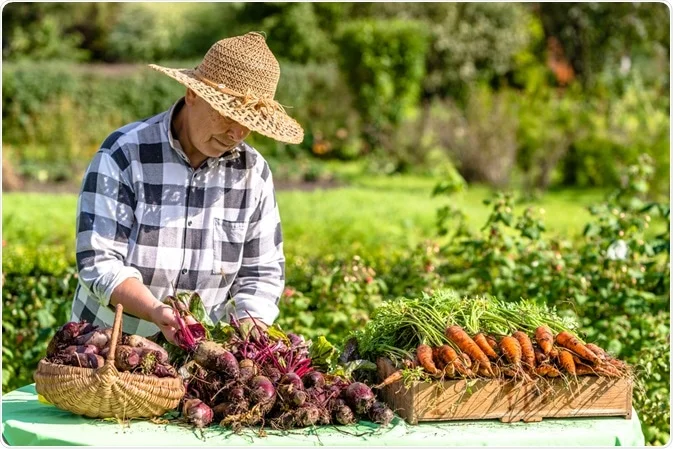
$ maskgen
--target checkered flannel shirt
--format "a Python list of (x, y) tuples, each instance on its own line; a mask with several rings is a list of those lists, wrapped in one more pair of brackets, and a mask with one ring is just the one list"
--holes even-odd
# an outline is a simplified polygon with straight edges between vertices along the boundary
[[(171, 132), (171, 118), (184, 103), (183, 97), (167, 111), (147, 119), (129, 124), (115, 131), (104, 141), (85, 173), (78, 202), (76, 251), (79, 280), (72, 308), (71, 320), (86, 320), (100, 326), (111, 326), (114, 318), (110, 297), (114, 289), (127, 278), (138, 278), (159, 299), (181, 291), (196, 291), (201, 296), (210, 318), (215, 322), (229, 319), (230, 313), (238, 318), (255, 317), (270, 325), (278, 316), (278, 303), (284, 284), (285, 263), (279, 212), (277, 207), (272, 177), (268, 164), (256, 150), (244, 143), (222, 157), (207, 159), (196, 171), (191, 167), (188, 158)], [(124, 314), (123, 331), (145, 336), (160, 332), (155, 324)]]

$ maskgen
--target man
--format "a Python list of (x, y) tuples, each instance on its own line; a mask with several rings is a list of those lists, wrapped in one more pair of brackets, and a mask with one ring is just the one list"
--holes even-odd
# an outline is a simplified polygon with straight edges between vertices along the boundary
[(150, 65), (154, 69), (173, 78), (188, 88), (186, 94), (167, 111), (150, 118), (127, 125), (115, 131), (105, 140), (86, 171), (78, 203), (76, 250), (79, 280), (72, 309), (72, 320), (86, 320), (98, 325), (112, 326), (115, 304), (124, 306), (123, 332), (148, 336), (160, 331), (171, 343), (178, 324), (171, 309), (160, 301), (167, 296), (182, 291), (197, 291), (212, 321), (227, 320), (231, 314), (250, 328), (253, 321), (263, 329), (277, 319), (279, 299), (284, 285), (284, 258), (280, 221), (271, 173), (265, 159), (243, 140), (253, 131), (286, 143), (301, 143), (304, 130), (273, 100), (280, 74), (279, 65), (260, 33), (249, 33), (215, 42), (196, 69), (174, 69)]

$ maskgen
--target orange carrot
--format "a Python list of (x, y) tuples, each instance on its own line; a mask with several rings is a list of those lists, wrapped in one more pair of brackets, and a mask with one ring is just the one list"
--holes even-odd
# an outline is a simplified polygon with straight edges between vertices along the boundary
[(525, 367), (531, 368), (535, 368), (535, 358), (534, 351), (531, 340), (524, 332), (520, 331), (515, 331), (512, 335), (519, 343), (521, 347), (522, 357), (522, 361)]
[(478, 366), (477, 372), (480, 376), (490, 378), (497, 377), (496, 373), (495, 372), (495, 365), (492, 365), (492, 370), (489, 370), (482, 366)]
[(452, 378), (455, 372), (449, 374), (450, 368), (448, 367), (453, 367), (460, 375), (472, 377), (472, 373), (464, 364), (461, 357), (459, 357), (455, 350), (451, 347), (447, 345), (443, 345), (440, 347), (439, 354), (440, 356), (446, 364), (445, 371)]
[(500, 342), (500, 347), (502, 351), (505, 355), (509, 362), (515, 365), (519, 366), (521, 361), (522, 354), (521, 347), (518, 341), (514, 337), (508, 336), (503, 336)]
[(492, 335), (486, 335), (486, 339), (488, 343), (496, 354), (497, 355), (499, 355), (500, 351), (497, 341)]
[(559, 352), (559, 362), (562, 367), (568, 372), (573, 375), (576, 375), (576, 370), (575, 365), (572, 354), (568, 351), (562, 348)]
[(603, 349), (597, 345), (592, 343), (587, 343), (585, 346), (597, 356), (602, 362), (609, 362), (612, 358), (610, 354), (609, 354)]
[(544, 363), (546, 364), (540, 364), (536, 369), (536, 373), (541, 376), (548, 377), (557, 377), (561, 376), (560, 370), (559, 372), (554, 366)]
[(464, 364), (467, 368), (472, 368), (473, 366), (473, 362), (469, 355), (466, 353), (462, 352), (458, 355), (461, 357)]
[(444, 369), (445, 362), (444, 364), (443, 360), (439, 357), (439, 347), (433, 347), (432, 350), (432, 355), (433, 361), (435, 365), (440, 371)]
[(446, 330), (446, 334), (447, 338), (459, 347), (462, 351), (469, 355), (472, 360), (487, 368), (489, 370), (491, 370), (491, 365), (488, 358), (474, 341), (463, 329), (463, 328), (457, 325), (451, 325)]
[(439, 373), (439, 371), (433, 361), (432, 354), (432, 348), (425, 344), (420, 344), (417, 349), (417, 358), (421, 366), (430, 374), (435, 375)]
[(475, 342), (484, 353), (488, 357), (492, 360), (496, 360), (498, 356), (491, 346), (487, 340), (486, 336), (482, 333), (478, 333), (472, 338)]
[(542, 351), (545, 355), (549, 355), (549, 354), (552, 349), (554, 339), (551, 330), (546, 326), (542, 325), (537, 328), (535, 332), (535, 338)]
[(559, 357), (559, 353), (557, 348), (555, 347), (553, 347), (549, 354), (550, 357), (554, 359), (556, 359)]
[(561, 346), (572, 351), (580, 357), (589, 361), (595, 365), (601, 364), (601, 359), (583, 344), (574, 336), (570, 333), (565, 331), (558, 334), (555, 341)]
[(372, 387), (375, 388), (380, 389), (399, 381), (402, 380), (402, 372), (401, 370), (397, 370), (387, 377), (381, 383), (374, 386)]

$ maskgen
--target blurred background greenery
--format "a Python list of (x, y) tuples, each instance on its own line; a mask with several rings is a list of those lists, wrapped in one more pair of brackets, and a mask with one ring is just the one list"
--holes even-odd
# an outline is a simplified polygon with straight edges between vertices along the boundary
[[(3, 281), (3, 393), (32, 381), (32, 373), (55, 329), (67, 319), (77, 278), (74, 255), (74, 224), (77, 190), (87, 164), (106, 136), (118, 126), (164, 111), (185, 91), (180, 84), (147, 68), (148, 63), (194, 68), (215, 40), (252, 31), (263, 31), (282, 68), (277, 100), (305, 127), (306, 137), (300, 145), (284, 145), (254, 134), (247, 140), (267, 158), (274, 173), (285, 238), (287, 287), (281, 299), (280, 325), (312, 338), (324, 334), (337, 343), (364, 322), (381, 301), (449, 286), (467, 295), (489, 293), (508, 300), (526, 297), (544, 302), (581, 321), (585, 336), (637, 367), (639, 381), (633, 396), (648, 444), (666, 444), (670, 437), (670, 235), (669, 231), (670, 147), (670, 11), (664, 3), (8, 3), (2, 11)], [(621, 239), (630, 250), (625, 260), (613, 260), (607, 251)]]
[(306, 127), (306, 140), (299, 146), (286, 146), (254, 135), (251, 142), (277, 166), (290, 159), (299, 162), (278, 171), (277, 178), (307, 181), (339, 177), (339, 170), (327, 170), (323, 160), (358, 160), (359, 170), (375, 173), (437, 173), (454, 166), (466, 180), (499, 187), (520, 186), (532, 191), (557, 187), (615, 187), (624, 169), (642, 153), (653, 155), (656, 165), (655, 190), (667, 193), (669, 168), (669, 9), (662, 3), (168, 3), (9, 3), (3, 10), (3, 156), (17, 174), (30, 179), (79, 182), (85, 164), (111, 129), (166, 109), (184, 89), (179, 84), (145, 67), (155, 61), (177, 67), (194, 67), (215, 40), (253, 30), (265, 31), (269, 45), (281, 62), (282, 75), (277, 98)]

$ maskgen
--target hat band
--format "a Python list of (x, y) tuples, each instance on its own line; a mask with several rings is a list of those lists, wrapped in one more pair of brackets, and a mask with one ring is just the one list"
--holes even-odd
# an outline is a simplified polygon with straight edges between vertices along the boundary
[(219, 84), (212, 81), (200, 73), (198, 66), (194, 73), (197, 79), (208, 86), (220, 92), (238, 99), (242, 102), (240, 109), (251, 109), (258, 110), (264, 115), (273, 116), (277, 110), (282, 113), (286, 113), (284, 107), (273, 99), (262, 97), (258, 97), (249, 91), (250, 89), (244, 94), (235, 91), (228, 88), (223, 84)]

